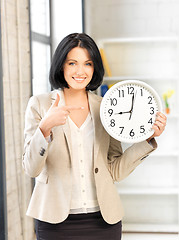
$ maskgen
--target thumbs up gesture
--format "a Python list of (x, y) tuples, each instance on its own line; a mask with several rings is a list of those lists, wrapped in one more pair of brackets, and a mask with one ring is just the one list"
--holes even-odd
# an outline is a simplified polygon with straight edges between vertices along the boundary
[(58, 93), (57, 92), (57, 96), (54, 103), (51, 105), (51, 108), (56, 107), (58, 107), (58, 104), (60, 100), (60, 97)]
[(58, 106), (60, 99), (60, 97), (58, 93), (54, 103), (51, 106), (44, 117), (41, 121), (39, 126), (44, 136), (45, 137), (49, 136), (52, 128), (56, 126), (63, 125), (66, 123), (66, 120), (71, 111), (78, 110), (82, 110), (83, 108), (84, 107), (76, 106), (64, 106), (60, 107)]

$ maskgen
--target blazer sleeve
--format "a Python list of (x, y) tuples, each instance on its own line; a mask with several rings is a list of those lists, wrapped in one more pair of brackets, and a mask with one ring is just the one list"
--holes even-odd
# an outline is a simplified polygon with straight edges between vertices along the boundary
[(108, 167), (114, 181), (118, 181), (118, 182), (122, 180), (130, 174), (142, 161), (145, 158), (152, 152), (157, 148), (157, 144), (154, 138), (152, 140), (150, 144), (146, 141), (134, 144), (128, 148), (123, 152), (121, 145), (121, 143), (113, 138), (110, 139), (110, 144), (108, 154)]
[(44, 167), (46, 160), (48, 152), (48, 143), (42, 133), (39, 127), (39, 124), (42, 118), (41, 114), (40, 113), (40, 104), (38, 99), (36, 96), (32, 96), (34, 97), (31, 97), (28, 103), (25, 115), (25, 120), (24, 139), (25, 137), (24, 147), (23, 160), (22, 164), (25, 171), (30, 177), (37, 177), (40, 173)]

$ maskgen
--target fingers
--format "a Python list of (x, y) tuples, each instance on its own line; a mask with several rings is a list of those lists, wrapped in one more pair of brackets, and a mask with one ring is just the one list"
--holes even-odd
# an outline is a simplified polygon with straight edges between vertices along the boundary
[(60, 97), (58, 93), (57, 94), (55, 101), (52, 105), (51, 107), (57, 107), (59, 103), (60, 99)]
[(68, 117), (72, 111), (77, 110), (81, 110), (85, 108), (81, 106), (59, 106), (60, 97), (58, 93), (57, 92), (56, 99), (52, 99), (55, 100), (48, 111), (48, 118), (49, 116), (52, 120), (51, 121), (53, 126), (63, 125), (65, 124)]
[(62, 119), (62, 125), (66, 124), (67, 116), (68, 115), (64, 115)]
[(72, 106), (65, 106), (61, 108), (62, 117), (63, 123), (62, 121), (63, 126), (65, 124), (67, 119), (71, 112), (72, 111), (76, 110), (80, 110), (84, 109), (84, 107)]
[[(70, 111), (76, 110), (80, 110), (84, 109), (84, 107), (78, 106), (64, 106), (63, 109), (64, 110), (69, 112), (70, 114)], [(59, 101), (60, 101), (60, 97), (58, 93), (57, 92), (57, 96), (54, 103), (53, 103), (51, 107), (58, 107)]]
[(70, 115), (71, 111), (77, 110), (81, 110), (85, 108), (84, 107), (72, 106), (64, 106), (63, 109), (64, 119), (64, 123), (66, 123), (66, 120), (69, 115)]
[(157, 113), (157, 117), (158, 117), (162, 119), (166, 122), (167, 118), (163, 113), (159, 112)]
[(152, 128), (153, 128), (155, 132), (155, 136), (160, 136), (163, 131), (164, 131), (166, 124), (167, 119), (165, 115), (163, 113), (159, 112), (160, 113), (157, 113), (156, 121), (155, 122)]
[(156, 121), (159, 126), (163, 128), (164, 127), (165, 129), (167, 118), (164, 114), (159, 112), (160, 113), (157, 113)]

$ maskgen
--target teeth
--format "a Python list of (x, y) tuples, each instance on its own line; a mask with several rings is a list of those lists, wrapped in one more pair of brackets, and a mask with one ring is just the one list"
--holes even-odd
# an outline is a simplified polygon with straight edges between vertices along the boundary
[(83, 78), (73, 78), (78, 81), (83, 81), (85, 79)]

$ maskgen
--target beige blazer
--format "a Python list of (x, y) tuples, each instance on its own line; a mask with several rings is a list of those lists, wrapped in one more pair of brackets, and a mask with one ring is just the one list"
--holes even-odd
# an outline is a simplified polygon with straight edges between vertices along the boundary
[[(65, 105), (62, 90), (55, 90), (49, 93), (31, 97), (28, 104), (25, 117), (25, 141), (23, 159), (23, 166), (26, 173), (32, 178), (36, 178), (36, 182), (27, 212), (27, 215), (40, 220), (52, 223), (56, 223), (64, 221), (68, 216), (70, 209), (71, 193), (72, 187), (71, 164), (71, 142), (68, 122), (62, 126), (52, 128), (53, 135), (53, 139), (51, 143), (47, 143), (38, 127), (39, 123), (46, 113), (56, 97), (57, 91), (60, 95), (60, 99), (59, 106)], [(114, 224), (121, 220), (124, 214), (122, 204), (114, 182), (120, 181), (126, 177), (142, 162), (141, 160), (154, 150), (157, 145), (154, 138), (151, 145), (145, 141), (133, 145), (123, 153), (120, 142), (110, 137), (101, 124), (99, 113), (101, 99), (102, 98), (88, 91), (89, 104), (95, 131), (94, 142), (94, 174), (98, 201), (102, 215), (105, 221), (110, 224)]]

